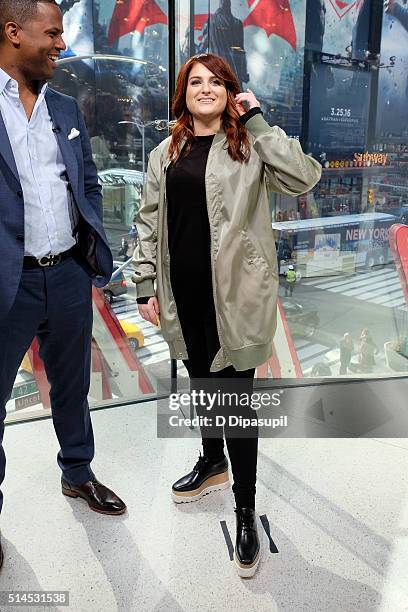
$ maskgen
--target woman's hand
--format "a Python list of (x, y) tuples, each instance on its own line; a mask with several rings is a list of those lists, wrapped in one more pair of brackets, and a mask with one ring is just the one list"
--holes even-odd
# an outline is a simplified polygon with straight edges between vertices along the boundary
[[(249, 110), (256, 107), (260, 107), (260, 104), (256, 98), (252, 90), (248, 89), (246, 90), (248, 91), (240, 93), (235, 96), (236, 105), (239, 115), (242, 116)], [(247, 103), (248, 107), (247, 109), (244, 105), (244, 102)]]
[(151, 297), (146, 304), (139, 304), (138, 307), (139, 312), (143, 319), (157, 326), (159, 325), (159, 321), (158, 316), (160, 314), (160, 310), (158, 301), (156, 297)]

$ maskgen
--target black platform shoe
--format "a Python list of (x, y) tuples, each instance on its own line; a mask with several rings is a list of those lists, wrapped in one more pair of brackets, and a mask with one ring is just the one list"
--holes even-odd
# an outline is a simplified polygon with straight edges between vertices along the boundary
[(234, 561), (236, 565), (239, 576), (247, 578), (252, 577), (255, 573), (260, 560), (261, 552), (260, 542), (258, 536), (256, 521), (256, 514), (253, 508), (238, 507), (235, 509), (236, 517), (236, 544), (234, 554)]
[(184, 503), (196, 501), (209, 493), (225, 489), (230, 486), (228, 471), (228, 461), (225, 456), (222, 460), (215, 463), (200, 454), (199, 459), (191, 472), (177, 480), (172, 487), (172, 498), (175, 503)]

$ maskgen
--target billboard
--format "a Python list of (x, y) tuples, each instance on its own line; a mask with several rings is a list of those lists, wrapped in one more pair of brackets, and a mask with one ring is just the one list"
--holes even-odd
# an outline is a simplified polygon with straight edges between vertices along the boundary
[[(195, 53), (210, 51), (223, 56), (235, 70), (242, 89), (251, 88), (260, 101), (266, 120), (270, 123), (279, 125), (291, 136), (300, 137), (301, 128), (303, 85), (303, 58), (306, 3), (302, 0), (194, 0), (191, 4), (179, 4), (180, 42), (179, 58), (182, 62)], [(116, 55), (150, 62), (158, 68), (152, 78), (160, 82), (160, 77), (166, 72), (168, 48), (168, 13), (166, 0), (107, 0), (93, 4), (94, 15), (92, 20), (92, 0), (63, 0), (67, 9), (64, 18), (64, 26), (69, 47), (67, 55), (82, 55), (92, 53)], [(136, 64), (131, 68), (134, 75), (142, 68)], [(190, 22), (193, 22), (194, 36), (190, 37)], [(191, 5), (194, 13), (190, 19), (189, 9)]]
[(302, 0), (209, 0), (195, 0), (194, 5), (194, 48), (191, 47), (189, 26), (185, 21), (185, 30), (180, 32), (180, 43), (182, 61), (194, 53), (212, 52), (224, 57), (235, 70), (242, 89), (251, 88), (261, 103), (265, 119), (270, 123), (280, 125), (290, 136), (299, 137), (301, 129), (303, 83), (303, 58), (306, 3)]
[(351, 54), (353, 58), (363, 59), (369, 47), (371, 20), (375, 0), (307, 0), (306, 35), (305, 47), (309, 50), (343, 57), (347, 57)]
[(348, 67), (327, 62), (318, 62), (312, 65), (310, 92), (308, 150), (315, 153), (328, 153), (345, 154), (363, 151), (366, 145), (369, 114), (370, 92), (370, 75), (368, 70)]

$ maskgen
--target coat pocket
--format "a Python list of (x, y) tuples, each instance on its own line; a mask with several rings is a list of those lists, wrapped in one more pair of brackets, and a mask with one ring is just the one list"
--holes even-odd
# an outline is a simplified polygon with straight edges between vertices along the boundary
[(267, 272), (275, 273), (275, 271), (271, 268), (266, 260), (259, 252), (251, 240), (246, 230), (241, 230), (240, 232), (242, 239), (244, 247), (246, 258), (249, 264), (254, 266)]
[(224, 250), (219, 253), (216, 264), (216, 309), (221, 321), (222, 339), (226, 348), (236, 350), (247, 346), (267, 343), (272, 339), (275, 327), (278, 281), (274, 270), (269, 267), (267, 261), (260, 254), (243, 229), (229, 237), (230, 241), (224, 244)]

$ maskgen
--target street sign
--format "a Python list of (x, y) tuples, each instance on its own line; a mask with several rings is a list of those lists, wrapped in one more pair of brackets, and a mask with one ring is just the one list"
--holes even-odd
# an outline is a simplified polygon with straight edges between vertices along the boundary
[(37, 385), (35, 380), (27, 382), (19, 383), (13, 387), (12, 393), (10, 399), (15, 399), (20, 398), (23, 396), (29, 395), (37, 392)]
[(16, 399), (15, 404), (15, 411), (19, 410), (41, 403), (40, 393), (38, 392), (32, 394), (23, 396)]

